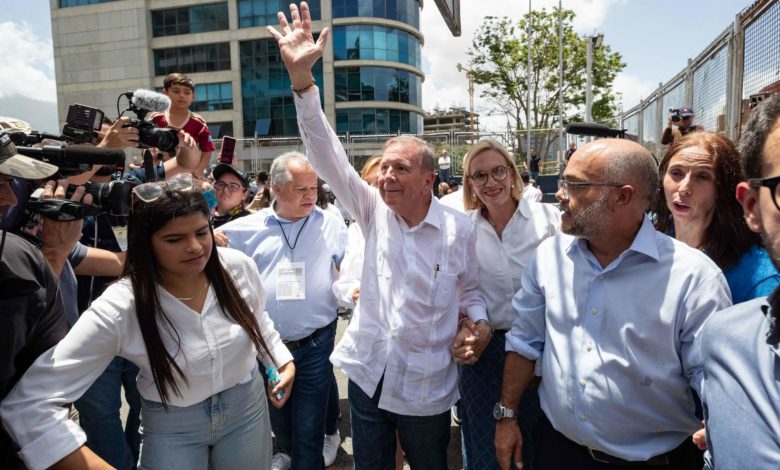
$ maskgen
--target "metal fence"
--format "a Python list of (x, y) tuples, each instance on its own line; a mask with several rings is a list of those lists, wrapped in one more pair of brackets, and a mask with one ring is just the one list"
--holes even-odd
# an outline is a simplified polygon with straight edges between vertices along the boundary
[(660, 142), (661, 134), (667, 126), (669, 108), (692, 107), (695, 114), (694, 123), (703, 126), (706, 130), (724, 133), (733, 140), (738, 140), (747, 117), (751, 96), (763, 93), (764, 89), (780, 83), (780, 0), (758, 0), (737, 15), (734, 22), (719, 35), (695, 58), (689, 60), (686, 67), (646, 98), (624, 112), (620, 118), (623, 127), (641, 143), (660, 158), (665, 150)]

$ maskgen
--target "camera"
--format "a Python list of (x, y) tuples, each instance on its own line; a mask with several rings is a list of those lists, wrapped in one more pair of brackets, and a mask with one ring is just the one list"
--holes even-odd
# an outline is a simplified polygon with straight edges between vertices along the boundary
[(67, 140), (78, 143), (92, 143), (98, 136), (98, 132), (101, 128), (104, 116), (103, 110), (79, 104), (72, 104), (69, 107), (66, 119), (66, 123), (63, 128), (63, 137)]
[[(85, 189), (85, 194), (91, 194), (93, 199), (92, 206), (97, 208), (102, 213), (104, 212), (113, 215), (127, 215), (130, 210), (131, 191), (135, 184), (123, 181), (111, 181), (106, 183), (87, 183), (83, 185)], [(66, 198), (70, 198), (78, 186), (73, 185), (69, 185), (66, 194)]]
[(673, 122), (678, 122), (682, 120), (682, 117), (679, 112), (681, 110), (673, 108), (669, 108), (669, 112), (671, 116), (670, 116)]
[(162, 94), (142, 89), (134, 91), (127, 92), (120, 95), (117, 102), (124, 96), (129, 100), (129, 106), (119, 116), (130, 110), (136, 115), (136, 119), (130, 122), (125, 126), (138, 128), (139, 134), (139, 148), (155, 147), (164, 152), (174, 154), (179, 141), (177, 131), (169, 128), (160, 128), (144, 119), (150, 111), (163, 112), (170, 106), (170, 99)]

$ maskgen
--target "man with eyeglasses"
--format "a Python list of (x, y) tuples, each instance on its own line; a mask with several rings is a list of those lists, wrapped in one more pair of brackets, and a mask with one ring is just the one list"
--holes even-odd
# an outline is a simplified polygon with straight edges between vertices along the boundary
[(213, 210), (211, 220), (214, 228), (219, 227), (231, 221), (252, 213), (245, 208), (245, 204), (248, 194), (248, 179), (244, 174), (230, 165), (222, 162), (213, 169), (213, 176), (216, 181), (213, 185), (216, 193), (217, 205)]
[(415, 469), (447, 470), (447, 449), (450, 436), (450, 409), (457, 399), (457, 369), (449, 349), (455, 338), (459, 310), (481, 325), (487, 321), (485, 302), (477, 287), (476, 252), (476, 234), (473, 222), (463, 214), (443, 206), (432, 197), (435, 151), (423, 141), (409, 134), (395, 137), (384, 143), (377, 188), (370, 187), (350, 165), (343, 147), (322, 111), (318, 90), (310, 69), (322, 55), (329, 34), (325, 28), (314, 42), (308, 4), (301, 2), (300, 9), (294, 4), (290, 5), (292, 20), (289, 24), (283, 14), (279, 14), (281, 33), (270, 26), (268, 31), (279, 43), (281, 55), (291, 79), (300, 132), (312, 164), (363, 229), (366, 245), (360, 296), (350, 324), (331, 358), (334, 365), (341, 368), (349, 378), (348, 384), (355, 470), (393, 469), (397, 434), (410, 466)]
[[(702, 332), (701, 350), (705, 376), (703, 400), (708, 451), (705, 457), (705, 468), (777, 469), (780, 459), (780, 445), (777, 438), (780, 427), (780, 385), (777, 370), (780, 353), (780, 324), (777, 317), (780, 310), (780, 289), (767, 296), (742, 303), (714, 315)], [(739, 143), (743, 169), (749, 181), (738, 184), (737, 196), (743, 207), (748, 226), (760, 234), (775, 266), (780, 267), (780, 155), (780, 95), (760, 103), (753, 111)]]
[(701, 393), (702, 365), (696, 339), (709, 315), (730, 305), (730, 294), (723, 274), (706, 255), (655, 230), (645, 213), (658, 186), (658, 169), (651, 153), (636, 143), (621, 139), (601, 139), (583, 146), (572, 156), (556, 194), (562, 212), (561, 233), (542, 242), (524, 271), (520, 290), (513, 299), (516, 318), (506, 338), (507, 352), (500, 403), (496, 403), (496, 452), (503, 470), (520, 461), (522, 444), (520, 430), (514, 418), (520, 398), (536, 374), (542, 377), (539, 393), (544, 415), (535, 429), (536, 469), (607, 469), (626, 466), (677, 469), (696, 469), (696, 451), (689, 437), (700, 428), (691, 389)]

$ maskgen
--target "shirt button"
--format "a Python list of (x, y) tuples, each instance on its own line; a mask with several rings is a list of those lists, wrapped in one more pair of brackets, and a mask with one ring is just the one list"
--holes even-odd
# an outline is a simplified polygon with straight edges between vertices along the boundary
[(586, 380), (582, 379), (579, 382), (581, 386), (585, 386), (586, 384)]
[(587, 420), (586, 416), (583, 414), (580, 415), (580, 420), (583, 421), (583, 422)]
[(592, 308), (591, 313), (594, 315), (596, 315), (598, 311), (596, 308)]
[(592, 345), (591, 343), (587, 343), (586, 346), (587, 351), (591, 351), (592, 349)]
[(599, 280), (603, 280), (604, 278), (604, 276), (602, 275), (598, 275), (597, 278)]

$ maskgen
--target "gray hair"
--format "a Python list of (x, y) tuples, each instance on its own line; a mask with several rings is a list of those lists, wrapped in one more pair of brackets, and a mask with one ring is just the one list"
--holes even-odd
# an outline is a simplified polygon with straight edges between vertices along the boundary
[(311, 166), (306, 156), (300, 152), (294, 151), (289, 151), (275, 158), (272, 163), (269, 176), (270, 182), (281, 187), (292, 181), (292, 176), (289, 171), (290, 164), (296, 163), (303, 166)]
[(383, 153), (390, 145), (398, 144), (403, 146), (412, 145), (418, 147), (421, 159), (421, 170), (433, 172), (434, 168), (435, 150), (427, 142), (413, 135), (401, 135), (392, 138), (386, 141), (382, 148)]
[(649, 151), (637, 144), (631, 148), (611, 149), (610, 156), (604, 172), (608, 181), (632, 185), (638, 193), (646, 199), (648, 208), (654, 197), (659, 185), (659, 171), (657, 162)]

